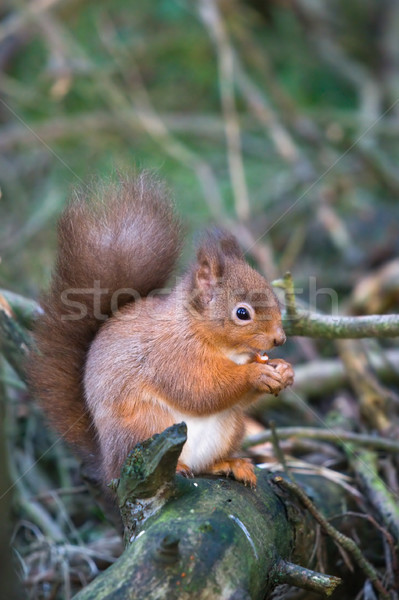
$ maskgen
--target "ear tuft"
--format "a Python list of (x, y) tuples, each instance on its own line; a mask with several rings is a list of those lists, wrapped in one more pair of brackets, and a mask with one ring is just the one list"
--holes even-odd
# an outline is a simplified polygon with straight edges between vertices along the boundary
[(216, 228), (206, 232), (202, 239), (197, 252), (197, 264), (194, 271), (194, 277), (193, 286), (198, 292), (196, 302), (199, 306), (208, 304), (215, 296), (217, 286), (224, 274), (226, 259), (231, 258), (242, 260), (243, 258), (242, 252), (236, 239), (233, 235), (225, 230)]
[(228, 231), (224, 230), (218, 230), (219, 241), (221, 250), (226, 257), (236, 258), (242, 260), (244, 259), (243, 254), (236, 237)]

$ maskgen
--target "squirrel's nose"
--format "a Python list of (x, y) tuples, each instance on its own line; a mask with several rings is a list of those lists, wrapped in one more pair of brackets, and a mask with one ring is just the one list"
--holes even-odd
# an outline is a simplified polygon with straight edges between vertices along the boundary
[(275, 346), (279, 346), (285, 343), (286, 339), (286, 336), (282, 328), (281, 327), (277, 329), (274, 335), (274, 344)]

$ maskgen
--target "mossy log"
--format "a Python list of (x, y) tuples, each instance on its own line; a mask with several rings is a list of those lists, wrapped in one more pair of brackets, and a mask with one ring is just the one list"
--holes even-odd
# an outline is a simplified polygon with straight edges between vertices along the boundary
[(75, 600), (153, 600), (194, 599), (264, 600), (269, 592), (284, 582), (330, 595), (340, 582), (338, 578), (316, 573), (289, 562), (299, 549), (304, 561), (312, 554), (315, 529), (297, 509), (293, 512), (272, 487), (268, 474), (258, 468), (256, 490), (230, 479), (213, 477), (185, 478), (175, 474), (176, 463), (186, 438), (185, 423), (175, 426), (135, 447), (125, 462), (120, 479), (111, 483), (117, 495), (125, 530), (126, 550), (117, 562), (75, 597)]

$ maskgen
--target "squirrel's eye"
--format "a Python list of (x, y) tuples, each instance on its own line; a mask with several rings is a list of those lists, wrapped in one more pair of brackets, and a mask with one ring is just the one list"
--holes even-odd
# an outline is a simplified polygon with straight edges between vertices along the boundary
[(250, 320), (251, 318), (251, 316), (247, 308), (243, 307), (239, 307), (236, 311), (236, 316), (241, 320)]

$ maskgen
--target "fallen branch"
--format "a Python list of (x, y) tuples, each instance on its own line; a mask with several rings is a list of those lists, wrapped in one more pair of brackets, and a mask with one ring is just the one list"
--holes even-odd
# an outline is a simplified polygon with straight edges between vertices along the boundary
[[(293, 522), (287, 517), (290, 512), (269, 484), (270, 475), (257, 469), (257, 489), (253, 490), (234, 480), (216, 477), (187, 479), (174, 475), (179, 454), (186, 438), (186, 425), (175, 425), (135, 447), (123, 467), (120, 480), (113, 481), (125, 526), (126, 550), (117, 562), (76, 596), (76, 600), (123, 600), (167, 598), (173, 600), (194, 597), (198, 600), (210, 598), (226, 599), (263, 600), (279, 583), (293, 584), (329, 596), (341, 582), (339, 578), (317, 573), (290, 563), (294, 547), (306, 563), (309, 559), (315, 539), (314, 527), (304, 531), (305, 517)], [(315, 485), (326, 486), (325, 479), (314, 477)]]

